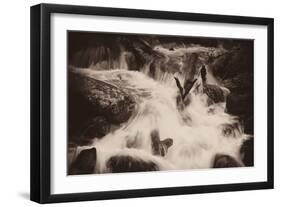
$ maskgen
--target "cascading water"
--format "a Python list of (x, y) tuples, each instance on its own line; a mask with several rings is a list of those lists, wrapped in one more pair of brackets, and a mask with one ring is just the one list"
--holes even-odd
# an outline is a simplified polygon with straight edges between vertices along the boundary
[[(93, 139), (92, 143), (86, 146), (82, 146), (78, 147), (77, 154), (82, 150), (95, 147), (97, 152), (97, 158), (96, 162), (95, 173), (99, 173), (110, 172), (106, 164), (110, 157), (118, 155), (127, 155), (137, 160), (150, 161), (156, 163), (160, 170), (175, 170), (212, 168), (215, 156), (219, 154), (231, 156), (242, 165), (240, 154), (240, 149), (243, 142), (248, 139), (248, 135), (244, 134), (242, 128), (235, 117), (226, 113), (225, 102), (213, 103), (209, 104), (209, 98), (203, 89), (204, 84), (198, 70), (194, 72), (194, 76), (190, 77), (182, 72), (183, 68), (186, 63), (182, 63), (182, 59), (178, 58), (179, 71), (172, 73), (161, 70), (159, 65), (155, 66), (155, 72), (152, 79), (149, 74), (151, 62), (147, 64), (138, 71), (129, 71), (126, 59), (130, 54), (127, 52), (122, 52), (118, 65), (123, 68), (107, 70), (96, 70), (97, 65), (87, 69), (72, 68), (72, 72), (84, 75), (91, 78), (120, 89), (133, 97), (136, 103), (133, 114), (128, 120), (99, 139)], [(178, 78), (182, 85), (187, 78), (198, 79), (188, 93), (188, 103), (181, 108), (178, 107), (179, 89), (174, 78)], [(172, 139), (173, 143), (167, 150), (164, 156), (157, 155), (153, 151), (152, 134), (155, 130), (159, 135), (160, 141), (168, 138)], [(210, 52), (206, 48), (202, 47), (181, 48), (170, 51), (164, 48), (158, 47), (154, 49), (160, 51), (164, 56), (171, 56), (181, 57), (190, 53), (201, 52)], [(218, 85), (218, 81), (208, 72), (207, 79), (210, 84)], [(238, 126), (232, 128), (230, 133), (224, 133), (225, 127), (234, 125)], [(222, 90), (228, 91), (221, 86)], [(170, 61), (166, 57), (165, 61)]]

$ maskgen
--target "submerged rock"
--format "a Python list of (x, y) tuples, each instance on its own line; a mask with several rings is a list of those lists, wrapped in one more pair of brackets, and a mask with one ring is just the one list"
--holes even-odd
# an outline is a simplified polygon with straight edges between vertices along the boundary
[(247, 166), (254, 166), (254, 138), (252, 137), (243, 142), (242, 146), (241, 147), (240, 152), (242, 160), (246, 167)]
[(95, 168), (96, 164), (97, 155), (95, 146), (94, 148), (83, 150), (81, 151), (74, 162), (72, 164), (70, 169), (69, 174), (73, 175), (78, 174), (90, 174), (94, 173)]
[(217, 154), (214, 159), (213, 169), (214, 168), (220, 168), (237, 167), (241, 167), (244, 166), (240, 163), (233, 157), (229, 155), (219, 154)]
[(106, 166), (112, 174), (113, 173), (132, 172), (152, 171), (157, 171), (160, 169), (159, 168), (154, 162), (150, 161), (145, 161), (138, 158), (135, 158), (131, 156), (121, 155), (117, 156), (114, 156), (112, 157), (107, 161)]
[(167, 138), (161, 141), (160, 139), (158, 130), (153, 130), (151, 133), (151, 135), (152, 151), (154, 155), (165, 156), (169, 150), (167, 149), (173, 145), (173, 139), (169, 138)]
[(236, 123), (228, 124), (223, 124), (221, 125), (222, 129), (222, 134), (226, 137), (231, 137), (235, 138), (242, 134), (243, 133), (239, 122), (234, 122)]

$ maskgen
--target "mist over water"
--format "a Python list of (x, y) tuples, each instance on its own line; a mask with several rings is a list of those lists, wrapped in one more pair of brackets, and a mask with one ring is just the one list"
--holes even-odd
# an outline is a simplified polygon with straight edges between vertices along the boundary
[[(222, 102), (210, 104), (207, 95), (203, 91), (203, 82), (200, 75), (199, 66), (195, 65), (192, 73), (185, 71), (185, 67), (192, 67), (189, 65), (194, 64), (192, 58), (183, 58), (183, 55), (193, 54), (199, 51), (201, 53), (215, 53), (212, 55), (218, 55), (226, 51), (222, 48), (218, 48), (214, 50), (199, 46), (176, 48), (172, 51), (160, 46), (153, 48), (163, 55), (167, 62), (170, 61), (171, 56), (175, 59), (173, 64), (177, 64), (177, 69), (172, 72), (162, 70), (160, 64), (155, 64), (155, 70), (151, 76), (151, 67), (152, 61), (147, 60), (146, 64), (137, 71), (128, 70), (128, 66), (127, 61), (130, 56), (129, 52), (123, 51), (118, 60), (111, 61), (112, 68), (108, 69), (101, 69), (103, 65), (108, 65), (108, 61), (97, 63), (92, 65), (88, 68), (83, 68), (71, 67), (72, 73), (82, 74), (93, 79), (120, 89), (134, 98), (136, 104), (132, 115), (127, 121), (121, 124), (119, 128), (114, 128), (102, 138), (93, 140), (91, 144), (78, 147), (77, 154), (84, 149), (95, 147), (97, 151), (97, 158), (95, 172), (100, 173), (107, 172), (106, 162), (111, 156), (120, 155), (128, 155), (141, 160), (148, 161), (152, 161), (158, 165), (161, 170), (177, 170), (209, 168), (213, 167), (214, 158), (217, 154), (230, 155), (242, 164), (240, 152), (241, 145), (250, 136), (243, 133), (243, 128), (237, 120), (237, 118), (227, 113), (226, 107), (226, 103)], [(160, 141), (170, 137), (174, 142), (168, 149), (165, 156), (154, 155), (152, 147), (151, 133), (156, 130), (159, 132)], [(187, 96), (188, 102), (181, 107), (178, 104), (179, 92), (174, 76), (178, 78), (182, 85), (186, 79), (197, 79)], [(229, 90), (221, 85), (219, 80), (214, 77), (211, 71), (208, 71), (207, 78), (207, 83), (218, 86), (227, 94)], [(223, 132), (226, 126), (232, 126), (236, 125), (229, 134)]]

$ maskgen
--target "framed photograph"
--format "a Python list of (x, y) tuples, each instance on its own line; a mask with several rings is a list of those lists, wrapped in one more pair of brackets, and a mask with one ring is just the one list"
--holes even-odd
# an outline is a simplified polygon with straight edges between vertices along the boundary
[(273, 19), (267, 18), (219, 15), (109, 8), (46, 4), (42, 4), (31, 7), (31, 200), (41, 203), (62, 202), (186, 194), (260, 189), (273, 189), (273, 28)]

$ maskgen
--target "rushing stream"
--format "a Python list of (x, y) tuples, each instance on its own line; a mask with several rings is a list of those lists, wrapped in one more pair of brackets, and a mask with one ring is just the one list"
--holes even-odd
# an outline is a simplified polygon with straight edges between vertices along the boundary
[[(162, 56), (160, 61), (153, 61), (148, 58), (143, 66), (137, 71), (129, 70), (128, 62), (129, 52), (123, 50), (119, 59), (110, 64), (115, 66), (110, 69), (104, 69), (102, 65), (108, 62), (102, 62), (93, 64), (88, 68), (70, 67), (71, 73), (86, 77), (109, 87), (117, 89), (131, 97), (135, 103), (130, 117), (125, 121), (110, 128), (104, 136), (97, 138), (93, 137), (89, 143), (75, 147), (74, 160), (82, 150), (95, 148), (94, 173), (114, 172), (112, 165), (125, 167), (123, 161), (118, 161), (118, 157), (132, 158), (132, 160), (155, 164), (155, 170), (177, 170), (210, 168), (214, 167), (214, 163), (217, 156), (224, 156), (237, 166), (244, 166), (241, 155), (241, 147), (244, 141), (251, 137), (243, 132), (243, 127), (236, 117), (227, 113), (226, 104), (226, 98), (230, 92), (212, 73), (208, 65), (194, 60), (192, 54), (200, 54), (218, 56), (226, 52), (223, 48), (208, 48), (200, 46), (182, 47), (167, 49), (160, 45), (152, 49)], [(191, 82), (187, 92), (184, 97), (181, 90), (187, 90), (184, 86), (187, 81)], [(163, 71), (161, 65), (170, 65), (169, 71)], [(114, 163), (108, 164), (111, 157), (117, 157)], [(217, 93), (221, 96), (219, 100), (213, 100)], [(207, 71), (204, 78), (203, 70)]]

